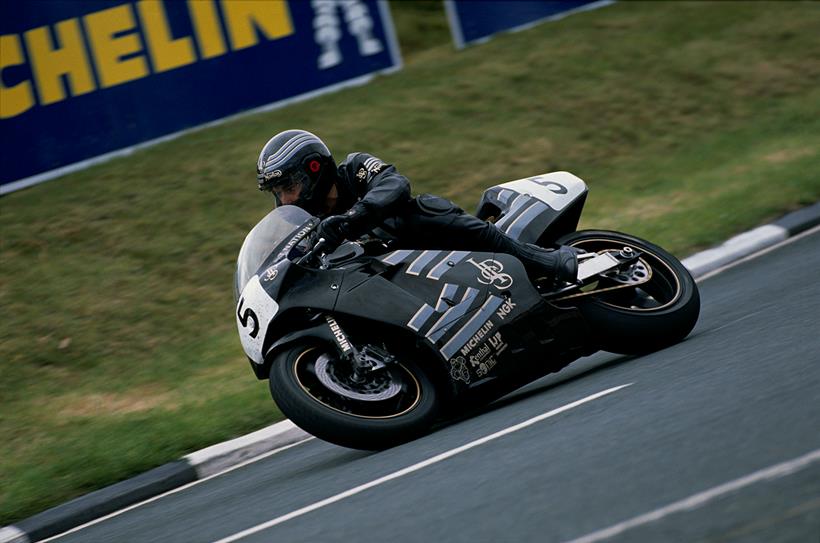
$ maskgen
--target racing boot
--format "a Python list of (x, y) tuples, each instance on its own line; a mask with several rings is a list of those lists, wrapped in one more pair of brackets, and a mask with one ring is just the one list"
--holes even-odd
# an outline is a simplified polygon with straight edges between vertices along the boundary
[(528, 274), (533, 281), (565, 282), (572, 283), (577, 282), (578, 266), (577, 250), (573, 248), (562, 246), (555, 250), (542, 248), (533, 244), (524, 243), (506, 235), (493, 225), (467, 214), (462, 214), (455, 223), (460, 223), (462, 229), (459, 236), (465, 244), (469, 234), (473, 234), (477, 242), (469, 243), (469, 250), (484, 250), (491, 249), (495, 251), (510, 254), (521, 260)]
[(562, 246), (554, 250), (544, 249), (532, 244), (520, 244), (518, 252), (513, 254), (521, 260), (529, 274), (535, 282), (546, 280), (554, 282), (576, 283), (578, 274), (578, 260), (576, 251), (566, 246)]

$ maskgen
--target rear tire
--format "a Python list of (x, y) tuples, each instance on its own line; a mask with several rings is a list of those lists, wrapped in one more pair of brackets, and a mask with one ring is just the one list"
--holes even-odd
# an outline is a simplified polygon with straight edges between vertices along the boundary
[(689, 334), (697, 322), (700, 308), (700, 300), (697, 286), (691, 275), (678, 259), (660, 247), (637, 237), (613, 231), (587, 230), (572, 233), (558, 240), (559, 244), (581, 248), (587, 251), (618, 250), (626, 246), (642, 253), (641, 263), (652, 272), (649, 281), (640, 285), (564, 301), (577, 306), (587, 321), (600, 348), (606, 351), (623, 354), (639, 354), (658, 350), (679, 342)]
[(429, 430), (438, 413), (439, 400), (434, 384), (420, 367), (411, 361), (402, 359), (379, 372), (390, 371), (383, 375), (388, 383), (398, 385), (401, 391), (395, 396), (383, 401), (360, 401), (340, 394), (324, 385), (316, 375), (318, 363), (322, 357), (331, 358), (330, 364), (340, 364), (333, 346), (319, 343), (302, 343), (279, 354), (271, 365), (270, 386), (272, 397), (282, 412), (298, 426), (319, 438), (346, 447), (368, 450), (380, 450), (411, 440)]

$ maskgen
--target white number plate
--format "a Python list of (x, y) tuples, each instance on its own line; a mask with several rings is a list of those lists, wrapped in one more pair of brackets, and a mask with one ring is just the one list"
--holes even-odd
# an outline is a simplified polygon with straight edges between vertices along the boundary
[(540, 200), (558, 212), (572, 202), (586, 190), (586, 185), (580, 178), (568, 172), (554, 172), (546, 174), (504, 183), (498, 186), (522, 194), (528, 194)]
[(241, 343), (245, 352), (249, 358), (259, 365), (263, 362), (262, 348), (266, 332), (269, 324), (278, 311), (278, 303), (266, 293), (261, 285), (258, 275), (250, 279), (243, 291), (237, 305), (236, 318)]

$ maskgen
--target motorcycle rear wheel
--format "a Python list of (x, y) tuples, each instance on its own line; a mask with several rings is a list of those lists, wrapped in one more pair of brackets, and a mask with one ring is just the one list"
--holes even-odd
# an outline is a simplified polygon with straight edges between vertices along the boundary
[[(328, 377), (320, 378), (319, 373), (328, 374), (333, 364), (343, 368), (344, 362), (339, 360), (333, 346), (316, 342), (297, 345), (279, 354), (271, 366), (270, 387), (272, 397), (282, 412), (298, 426), (319, 438), (345, 447), (367, 450), (381, 450), (415, 438), (429, 429), (438, 414), (439, 401), (435, 386), (423, 370), (411, 361), (404, 359), (379, 371), (378, 382), (360, 383), (344, 382), (344, 369), (340, 369), (331, 377), (336, 381), (328, 386)], [(386, 389), (391, 396), (386, 399), (379, 399)], [(370, 394), (373, 399), (362, 400)]]
[[(640, 238), (619, 232), (600, 230), (586, 230), (572, 233), (559, 239), (558, 243), (583, 249), (589, 252), (618, 251), (626, 247), (641, 253), (638, 282), (649, 275), (649, 280), (640, 284), (567, 300), (563, 303), (576, 305), (582, 313), (590, 327), (595, 339), (602, 350), (622, 354), (641, 354), (665, 348), (682, 340), (691, 332), (697, 321), (700, 309), (700, 300), (697, 286), (691, 275), (678, 259), (660, 247)], [(613, 282), (614, 286), (619, 287), (618, 282)]]

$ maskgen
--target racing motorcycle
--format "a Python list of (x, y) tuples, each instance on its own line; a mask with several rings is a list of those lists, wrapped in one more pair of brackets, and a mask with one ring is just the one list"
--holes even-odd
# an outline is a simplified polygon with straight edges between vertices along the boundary
[(398, 249), (380, 238), (345, 243), (327, 255), (315, 231), (320, 221), (300, 208), (285, 205), (272, 210), (248, 235), (238, 257), (236, 276), (236, 319), (241, 343), (257, 379), (268, 379), (272, 396), (282, 412), (300, 427), (321, 439), (351, 448), (384, 449), (427, 433), (433, 424), (492, 401), (528, 383), (599, 350), (625, 354), (647, 353), (680, 342), (693, 329), (700, 311), (699, 291), (689, 272), (674, 256), (652, 243), (627, 234), (602, 230), (576, 231), (588, 190), (584, 181), (567, 172), (555, 172), (496, 185), (484, 193), (476, 213), (515, 239), (548, 248), (566, 244), (580, 250), (578, 280), (573, 284), (533, 283), (519, 260), (511, 255), (476, 251)]

